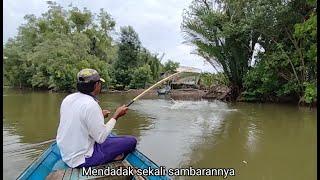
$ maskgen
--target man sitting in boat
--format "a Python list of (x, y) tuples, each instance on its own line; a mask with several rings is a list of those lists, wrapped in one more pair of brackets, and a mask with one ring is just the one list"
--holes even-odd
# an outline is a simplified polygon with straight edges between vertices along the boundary
[(60, 121), (56, 138), (57, 144), (61, 152), (62, 159), (69, 167), (87, 167), (101, 165), (115, 160), (119, 160), (135, 149), (137, 141), (135, 137), (131, 136), (117, 136), (113, 137), (109, 136), (117, 121), (121, 116), (125, 115), (128, 109), (125, 105), (118, 108), (110, 120), (104, 125), (104, 118), (107, 117), (110, 112), (107, 110), (102, 110), (98, 103), (97, 96), (101, 91), (102, 87), (102, 83), (106, 81), (101, 78), (96, 70), (92, 69), (82, 69), (77, 75), (77, 86), (78, 92), (68, 95), (62, 102), (60, 109)]

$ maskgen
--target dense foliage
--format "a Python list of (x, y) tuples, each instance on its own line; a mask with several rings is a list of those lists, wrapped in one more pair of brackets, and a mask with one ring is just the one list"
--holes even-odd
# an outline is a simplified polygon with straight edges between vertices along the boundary
[(170, 72), (171, 73), (175, 71), (177, 67), (178, 68), (179, 67), (179, 63), (177, 62), (173, 62), (172, 60), (168, 60), (164, 65), (163, 70), (166, 72)]
[(205, 72), (200, 74), (200, 83), (201, 87), (205, 89), (209, 89), (213, 86), (217, 85), (221, 85), (228, 86), (229, 84), (229, 82), (224, 73), (219, 72), (217, 73), (211, 73)]
[(96, 15), (86, 9), (80, 10), (74, 6), (67, 10), (55, 3), (48, 1), (49, 10), (40, 17), (36, 17), (33, 15), (26, 15), (25, 18), (26, 23), (21, 25), (17, 36), (8, 40), (3, 47), (4, 51), (4, 79), (6, 83), (12, 86), (57, 90), (70, 91), (75, 89), (76, 73), (83, 68), (95, 68), (107, 82), (108, 87), (133, 88), (143, 88), (147, 84), (158, 80), (163, 69), (163, 65), (160, 62), (162, 58), (158, 58), (158, 54), (153, 54), (143, 47), (139, 39), (138, 35), (131, 26), (121, 27), (119, 39), (114, 40), (113, 36), (118, 33), (114, 31), (115, 23), (110, 14), (101, 9), (99, 13)]
[[(245, 0), (240, 1), (236, 0), (194, 0), (189, 8), (185, 13), (183, 17), (182, 29), (185, 35), (185, 39), (190, 43), (196, 47), (197, 54), (201, 56), (215, 68), (222, 70), (228, 79), (231, 85), (234, 100), (241, 97), (249, 101), (259, 101), (278, 100), (282, 98), (287, 98), (305, 103), (312, 103), (317, 101), (316, 96), (316, 88), (317, 36), (316, 29), (317, 25), (316, 0), (295, 0), (291, 1), (277, 0), (259, 0), (257, 1)], [(260, 52), (255, 56), (253, 53), (256, 45), (260, 45)]]

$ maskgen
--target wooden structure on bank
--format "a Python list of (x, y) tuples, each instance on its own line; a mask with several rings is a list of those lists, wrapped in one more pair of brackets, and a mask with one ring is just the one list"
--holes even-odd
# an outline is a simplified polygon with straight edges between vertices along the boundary
[[(181, 70), (186, 69), (190, 72), (180, 75), (173, 78), (166, 84), (169, 85), (170, 85), (171, 89), (191, 88), (198, 89), (199, 89), (199, 84), (201, 69), (195, 68), (193, 67), (181, 66), (177, 69)], [(164, 76), (168, 76), (168, 74), (164, 74)]]

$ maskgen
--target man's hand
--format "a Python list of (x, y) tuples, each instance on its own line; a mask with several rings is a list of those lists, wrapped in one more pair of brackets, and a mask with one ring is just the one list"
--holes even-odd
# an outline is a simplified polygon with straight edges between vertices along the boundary
[(128, 109), (128, 106), (127, 108), (124, 104), (123, 106), (117, 108), (117, 109), (112, 118), (116, 119), (116, 120), (120, 117), (126, 114)]
[(111, 112), (108, 110), (102, 110), (102, 111), (104, 118), (108, 117), (108, 116)]

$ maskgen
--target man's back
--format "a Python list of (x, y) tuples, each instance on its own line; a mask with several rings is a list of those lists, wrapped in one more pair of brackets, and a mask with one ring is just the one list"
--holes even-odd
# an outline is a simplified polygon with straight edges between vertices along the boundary
[[(93, 113), (89, 111), (96, 111), (101, 109), (97, 102), (93, 98), (88, 95), (78, 92), (67, 96), (63, 101), (61, 105), (60, 112), (60, 121), (58, 130), (57, 135), (57, 143), (60, 149), (62, 156), (63, 160), (70, 166), (76, 166), (83, 163), (86, 156), (91, 156), (93, 151), (94, 139), (90, 136), (90, 132), (88, 128), (88, 124), (90, 120), (90, 114)], [(98, 113), (98, 119), (103, 122), (103, 117), (100, 118)], [(97, 117), (92, 117), (92, 119), (96, 118)]]

